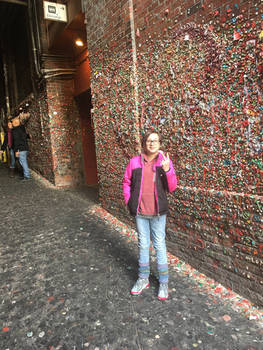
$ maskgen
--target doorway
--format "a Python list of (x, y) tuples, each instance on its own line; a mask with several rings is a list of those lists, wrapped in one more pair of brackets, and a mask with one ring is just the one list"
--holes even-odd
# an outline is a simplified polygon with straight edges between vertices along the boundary
[(95, 140), (94, 131), (92, 126), (91, 111), (92, 106), (91, 101), (91, 90), (89, 89), (74, 97), (77, 104), (80, 116), (80, 122), (82, 141), (82, 145), (84, 165), (85, 180), (85, 184), (90, 185), (98, 185), (97, 166), (96, 157)]

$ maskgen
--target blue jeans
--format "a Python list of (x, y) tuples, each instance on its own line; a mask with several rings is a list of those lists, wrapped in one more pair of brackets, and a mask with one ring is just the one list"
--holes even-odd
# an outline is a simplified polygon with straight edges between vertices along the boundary
[(24, 178), (30, 178), (30, 174), (28, 165), (27, 160), (28, 151), (19, 151), (19, 162), (21, 165), (23, 169), (23, 172)]
[(14, 150), (11, 148), (9, 148), (10, 160), (10, 168), (13, 169), (15, 168), (15, 157)]
[(151, 234), (152, 236), (153, 245), (156, 251), (157, 257), (157, 267), (159, 275), (159, 283), (168, 283), (168, 277), (169, 279), (168, 271), (167, 252), (165, 239), (166, 233), (165, 229), (166, 225), (166, 215), (157, 216), (149, 217), (145, 217), (138, 215), (136, 218), (136, 223), (138, 235), (139, 261), (139, 278), (148, 278), (150, 273), (150, 265), (149, 261), (150, 257), (150, 252)]

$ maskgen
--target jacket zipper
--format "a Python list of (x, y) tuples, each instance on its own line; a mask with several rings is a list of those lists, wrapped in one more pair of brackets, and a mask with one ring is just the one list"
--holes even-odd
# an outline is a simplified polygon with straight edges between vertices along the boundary
[(139, 207), (141, 198), (142, 190), (143, 177), (144, 173), (144, 162), (143, 164), (142, 160), (141, 158), (142, 172), (141, 178), (140, 191), (138, 201), (137, 209), (136, 214), (137, 215), (139, 211)]
[(157, 209), (156, 207), (157, 211), (157, 216), (160, 216), (159, 211), (158, 195), (157, 192), (157, 181), (156, 166), (155, 168), (155, 186), (154, 191), (156, 203)]

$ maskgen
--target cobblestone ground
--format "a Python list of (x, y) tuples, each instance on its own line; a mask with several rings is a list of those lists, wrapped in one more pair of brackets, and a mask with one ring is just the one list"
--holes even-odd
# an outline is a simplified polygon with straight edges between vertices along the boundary
[(47, 186), (35, 178), (31, 182), (22, 183), (16, 178), (9, 178), (7, 169), (2, 166), (0, 172), (1, 207), (0, 256), (0, 350), (63, 349), (68, 350), (91, 349), (95, 350), (132, 349), (181, 350), (194, 348), (208, 350), (263, 350), (263, 332), (259, 325), (224, 304), (214, 303), (203, 293), (196, 291), (187, 279), (179, 276), (174, 269), (170, 269), (170, 299), (161, 303), (157, 298), (158, 283), (155, 277), (151, 275), (151, 287), (138, 297), (133, 297), (128, 293), (136, 278), (137, 260), (136, 242), (128, 243), (125, 237), (94, 216), (86, 217), (95, 197), (74, 191), (58, 190)]

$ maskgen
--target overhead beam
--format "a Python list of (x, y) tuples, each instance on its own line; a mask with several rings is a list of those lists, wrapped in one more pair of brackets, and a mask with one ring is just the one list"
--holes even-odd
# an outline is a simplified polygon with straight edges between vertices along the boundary
[(11, 4), (15, 4), (19, 5), (28, 6), (27, 1), (17, 0), (0, 0), (0, 2), (10, 3)]

